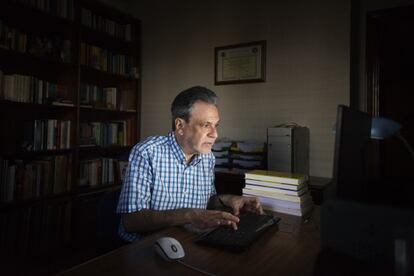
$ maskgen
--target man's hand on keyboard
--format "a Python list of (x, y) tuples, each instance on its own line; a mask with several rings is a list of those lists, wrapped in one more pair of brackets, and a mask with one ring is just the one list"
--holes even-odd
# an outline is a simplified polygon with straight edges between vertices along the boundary
[(227, 225), (232, 226), (233, 229), (237, 230), (237, 224), (239, 221), (238, 217), (227, 212), (221, 211), (212, 210), (196, 209), (192, 209), (190, 214), (190, 219), (192, 224), (196, 227), (202, 229), (215, 227), (221, 225)]
[(239, 216), (241, 211), (246, 211), (255, 213), (260, 214), (264, 214), (262, 207), (258, 198), (256, 197), (250, 197), (231, 195), (223, 195), (225, 196), (221, 196), (221, 198), (228, 207), (232, 208), (234, 216)]

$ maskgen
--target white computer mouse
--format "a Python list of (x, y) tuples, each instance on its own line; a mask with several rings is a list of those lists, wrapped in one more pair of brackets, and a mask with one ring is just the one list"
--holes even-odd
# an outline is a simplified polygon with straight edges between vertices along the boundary
[(171, 237), (162, 237), (155, 241), (154, 246), (155, 251), (163, 258), (166, 260), (171, 261), (182, 259), (185, 255), (183, 248), (179, 241)]

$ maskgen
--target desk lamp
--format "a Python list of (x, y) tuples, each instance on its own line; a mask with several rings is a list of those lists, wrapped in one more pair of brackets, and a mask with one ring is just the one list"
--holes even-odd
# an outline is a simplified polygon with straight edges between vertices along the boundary
[(381, 140), (386, 139), (394, 135), (394, 134), (401, 140), (408, 150), (412, 158), (414, 159), (414, 151), (413, 149), (406, 139), (402, 136), (400, 131), (399, 131), (402, 127), (402, 125), (397, 122), (387, 118), (381, 117), (373, 117), (372, 119), (371, 130), (371, 138), (374, 139)]

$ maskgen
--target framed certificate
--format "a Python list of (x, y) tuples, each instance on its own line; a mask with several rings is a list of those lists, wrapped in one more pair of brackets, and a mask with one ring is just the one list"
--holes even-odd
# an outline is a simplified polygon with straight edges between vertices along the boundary
[(218, 47), (215, 48), (215, 85), (244, 83), (257, 82), (265, 82), (265, 67), (266, 45), (266, 41), (257, 41), (248, 43), (233, 45)]

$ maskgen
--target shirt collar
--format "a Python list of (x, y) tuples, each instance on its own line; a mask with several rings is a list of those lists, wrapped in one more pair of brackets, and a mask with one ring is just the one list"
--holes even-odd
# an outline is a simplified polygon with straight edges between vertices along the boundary
[[(175, 132), (171, 131), (168, 136), (168, 139), (172, 149), (173, 153), (177, 159), (181, 164), (186, 164), (186, 160), (185, 155), (181, 147), (178, 143), (174, 133)], [(195, 154), (191, 161), (189, 165), (195, 165), (199, 163), (201, 161), (203, 154)]]

